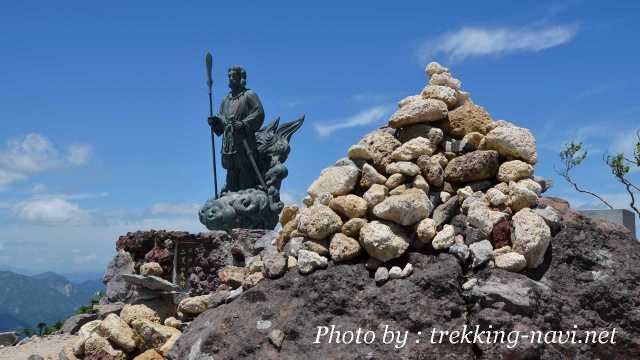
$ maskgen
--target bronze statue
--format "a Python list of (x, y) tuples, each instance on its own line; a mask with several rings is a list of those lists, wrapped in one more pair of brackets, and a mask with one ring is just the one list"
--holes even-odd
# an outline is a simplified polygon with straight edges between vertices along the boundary
[[(228, 230), (235, 228), (273, 229), (277, 223), (279, 214), (284, 204), (280, 201), (280, 189), (282, 181), (289, 173), (284, 165), (290, 150), (289, 142), (292, 136), (301, 126), (304, 121), (304, 116), (294, 121), (281, 125), (278, 118), (267, 126), (261, 129), (265, 116), (263, 107), (257, 94), (246, 87), (247, 74), (244, 68), (236, 65), (228, 70), (230, 92), (222, 101), (217, 116), (209, 116), (208, 121), (213, 133), (223, 138), (222, 149), (222, 165), (227, 171), (226, 183), (220, 195), (208, 200), (199, 213), (200, 220), (209, 230)], [(210, 70), (210, 61), (208, 57), (207, 65)]]
[(223, 135), (222, 152), (222, 165), (227, 171), (226, 184), (222, 191), (222, 195), (228, 191), (236, 191), (256, 187), (261, 184), (260, 175), (253, 166), (256, 162), (256, 133), (262, 125), (265, 117), (264, 110), (257, 94), (252, 90), (246, 88), (246, 70), (239, 66), (234, 66), (228, 70), (229, 87), (230, 91), (222, 101), (218, 115), (209, 117), (209, 124), (217, 136)]

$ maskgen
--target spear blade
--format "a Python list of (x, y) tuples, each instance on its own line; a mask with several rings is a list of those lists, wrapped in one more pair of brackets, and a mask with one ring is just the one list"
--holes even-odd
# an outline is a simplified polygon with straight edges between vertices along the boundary
[(212, 69), (213, 61), (212, 56), (210, 52), (207, 52), (205, 59), (206, 64), (207, 76), (207, 84), (210, 92), (213, 84), (212, 75)]

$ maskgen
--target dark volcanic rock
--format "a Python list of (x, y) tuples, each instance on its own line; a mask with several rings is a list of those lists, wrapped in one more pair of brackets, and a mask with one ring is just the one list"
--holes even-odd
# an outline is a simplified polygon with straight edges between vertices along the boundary
[[(406, 279), (390, 280), (379, 287), (363, 264), (335, 264), (306, 276), (291, 270), (277, 280), (264, 280), (232, 302), (206, 312), (194, 320), (179, 339), (169, 355), (172, 359), (440, 359), (640, 359), (640, 245), (622, 227), (587, 219), (572, 211), (559, 200), (542, 200), (549, 206), (556, 205), (563, 217), (562, 229), (553, 239), (542, 265), (524, 273), (513, 273), (487, 266), (476, 274), (477, 283), (462, 290), (463, 272), (455, 256), (411, 253), (389, 264), (402, 267), (407, 261), (413, 264), (413, 274)], [(481, 330), (517, 330), (524, 334), (533, 331), (571, 331), (577, 328), (577, 339), (583, 339), (586, 331), (609, 330), (616, 329), (615, 344), (538, 344), (522, 338), (517, 346), (511, 348), (506, 344), (429, 344), (428, 333), (434, 328), (441, 330), (460, 330), (464, 325)], [(339, 331), (363, 329), (375, 331), (376, 341), (372, 344), (327, 344), (326, 336), (314, 345), (319, 326), (332, 326)], [(409, 331), (406, 344), (401, 350), (381, 342), (385, 324), (394, 330)], [(281, 330), (285, 338), (279, 350), (270, 339)], [(416, 343), (418, 331), (422, 331), (421, 342)]]
[(524, 342), (511, 350), (505, 345), (478, 344), (479, 359), (640, 359), (640, 258), (640, 244), (631, 238), (625, 230), (610, 224), (589, 220), (568, 209), (563, 202), (548, 200), (547, 204), (556, 203), (565, 215), (562, 230), (554, 237), (544, 263), (538, 268), (526, 274), (511, 273), (497, 269), (487, 270), (481, 274), (478, 285), (467, 292), (471, 310), (470, 323), (479, 325), (485, 331), (490, 323), (494, 329), (529, 331), (572, 330), (577, 326), (577, 339), (583, 339), (586, 331), (616, 330), (615, 344), (561, 344), (547, 345)]
[[(438, 358), (474, 359), (472, 345), (445, 344), (434, 346), (425, 341), (416, 344), (417, 332), (434, 326), (445, 329), (461, 327), (464, 323), (465, 306), (460, 287), (462, 271), (456, 258), (446, 253), (438, 256), (413, 253), (408, 260), (414, 265), (413, 274), (406, 279), (392, 280), (378, 288), (363, 264), (347, 264), (330, 266), (327, 270), (317, 271), (304, 277), (296, 271), (290, 271), (280, 279), (261, 282), (233, 302), (208, 311), (199, 316), (179, 339), (169, 355), (169, 359), (205, 359), (209, 358), (252, 359), (430, 359)], [(371, 329), (378, 339), (374, 344), (327, 344), (324, 338), (321, 344), (314, 344), (319, 326), (335, 325), (337, 330)], [(406, 346), (396, 350), (393, 345), (381, 344), (385, 324), (397, 331), (409, 331)], [(285, 339), (279, 350), (269, 342), (269, 334), (274, 330), (284, 331)], [(423, 334), (421, 339), (426, 339), (428, 334)]]

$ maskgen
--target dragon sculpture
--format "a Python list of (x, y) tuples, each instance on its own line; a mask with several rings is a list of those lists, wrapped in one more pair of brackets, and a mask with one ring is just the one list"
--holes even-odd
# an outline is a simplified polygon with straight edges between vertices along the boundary
[(284, 163), (287, 159), (290, 152), (290, 140), (292, 136), (302, 125), (304, 121), (304, 116), (296, 120), (280, 125), (279, 118), (273, 121), (265, 127), (256, 132), (257, 154), (256, 162), (267, 187), (259, 186), (234, 192), (224, 192), (217, 198), (211, 198), (205, 203), (199, 212), (199, 221), (210, 230), (230, 230), (234, 228), (265, 229), (273, 229), (277, 224), (280, 213), (284, 205), (280, 198), (280, 190), (283, 179), (288, 176), (288, 171)]

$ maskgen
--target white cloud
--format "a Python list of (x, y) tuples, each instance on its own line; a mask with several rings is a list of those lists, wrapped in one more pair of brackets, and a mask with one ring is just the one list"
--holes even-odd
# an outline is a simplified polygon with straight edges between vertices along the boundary
[(18, 202), (11, 207), (11, 211), (15, 217), (28, 222), (39, 224), (51, 225), (62, 224), (81, 224), (86, 223), (89, 219), (89, 215), (87, 211), (81, 208), (78, 204), (69, 202), (67, 200), (59, 198), (36, 198)]
[(61, 153), (53, 143), (42, 135), (35, 133), (31, 133), (21, 138), (8, 140), (6, 149), (0, 151), (0, 187), (5, 187), (13, 183), (25, 180), (31, 175), (45, 171), (83, 165), (87, 163), (90, 157), (90, 146), (82, 144), (73, 144), (67, 147), (65, 152)]
[(47, 188), (45, 184), (37, 183), (39, 184), (34, 184), (31, 189), (31, 192), (34, 193), (44, 193), (47, 189)]
[(536, 52), (561, 45), (570, 41), (576, 36), (578, 28), (576, 25), (557, 25), (553, 26), (512, 28), (506, 27), (498, 28), (464, 27), (455, 32), (445, 34), (435, 39), (431, 39), (423, 44), (419, 49), (418, 54), (423, 63), (430, 61), (436, 56), (444, 56), (448, 62), (459, 62), (471, 57), (492, 56), (523, 52)]
[(285, 191), (281, 191), (280, 196), (281, 200), (285, 205), (288, 204), (296, 204), (301, 205), (303, 199), (306, 195), (306, 193), (304, 193), (297, 191), (291, 191), (283, 190)]
[(611, 150), (616, 153), (624, 153), (628, 157), (632, 158), (636, 144), (640, 141), (640, 127), (636, 129), (629, 129), (629, 131), (622, 133), (615, 137), (613, 141)]
[(97, 256), (94, 252), (86, 255), (77, 255), (73, 257), (73, 261), (74, 263), (79, 265), (88, 264), (95, 262), (97, 260)]
[(322, 138), (330, 135), (337, 130), (362, 126), (377, 122), (382, 120), (382, 118), (390, 112), (391, 106), (375, 106), (362, 111), (354, 115), (329, 123), (315, 123), (314, 126), (317, 132)]
[(197, 216), (198, 212), (201, 206), (197, 204), (175, 203), (168, 203), (164, 202), (154, 204), (150, 207), (149, 212), (153, 215), (186, 215)]

